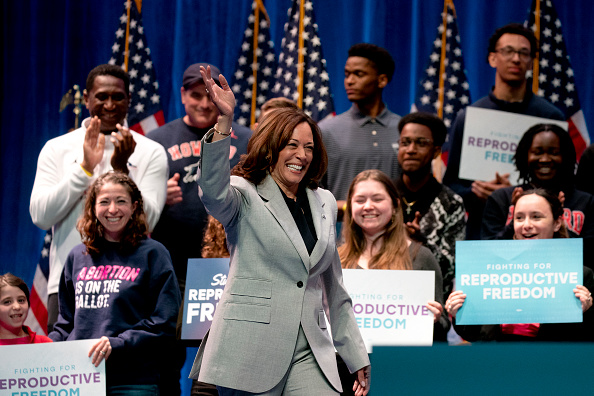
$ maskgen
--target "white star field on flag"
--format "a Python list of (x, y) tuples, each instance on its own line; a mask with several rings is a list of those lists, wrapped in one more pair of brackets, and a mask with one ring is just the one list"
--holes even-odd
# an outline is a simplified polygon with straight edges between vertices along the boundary
[[(142, 25), (142, 19), (134, 1), (131, 1), (130, 17), (128, 71), (130, 79), (130, 93), (131, 101), (128, 114), (128, 124), (133, 126), (160, 112), (160, 118), (156, 116), (158, 125), (163, 124), (160, 99), (158, 92), (158, 84), (149, 49)], [(116, 41), (112, 47), (112, 56), (108, 63), (114, 65), (119, 65), (125, 69), (125, 45), (127, 18), (127, 2), (125, 2), (123, 15), (119, 18), (120, 25), (116, 31)], [(146, 134), (150, 129), (143, 124), (142, 129)], [(158, 127), (154, 122), (150, 127)]]
[[(538, 64), (538, 71), (534, 71), (538, 76), (538, 86), (537, 95), (541, 96), (559, 108), (564, 113), (568, 123), (569, 133), (573, 142), (578, 158), (590, 142), (590, 138), (579, 100), (573, 71), (561, 29), (561, 24), (551, 0), (534, 0), (527, 20), (524, 25), (531, 28), (537, 36), (540, 46), (537, 56)], [(540, 31), (537, 33), (536, 16), (536, 1), (540, 1)], [(533, 73), (532, 70), (529, 74), (529, 87), (533, 89)]]
[[(311, 0), (305, 0), (303, 22), (304, 30), (302, 35), (303, 43), (303, 64), (299, 64), (299, 44), (300, 0), (294, 0), (292, 6), (288, 11), (288, 22), (284, 25), (285, 36), (282, 41), (279, 59), (279, 66), (276, 73), (276, 83), (272, 91), (278, 96), (283, 96), (298, 102), (299, 98), (298, 86), (303, 85), (303, 110), (315, 120), (318, 121), (333, 113), (334, 109), (332, 95), (330, 91), (329, 76), (326, 70), (326, 62), (323, 56), (321, 44), (318, 34), (318, 27), (314, 20), (313, 4)], [(303, 73), (303, 82), (299, 77), (300, 69)]]
[[(261, 105), (272, 96), (270, 89), (274, 82), (274, 72), (277, 67), (274, 45), (270, 37), (269, 23), (264, 16), (262, 9), (258, 13), (258, 25), (256, 26), (256, 12), (257, 4), (254, 0), (252, 7), (253, 11), (248, 18), (248, 25), (244, 32), (244, 38), (237, 64), (236, 71), (232, 77), (231, 87), (236, 97), (237, 103), (235, 110), (235, 119), (240, 124), (249, 127), (251, 123), (252, 103), (254, 88), (256, 89), (255, 118), (258, 118)], [(254, 38), (257, 39), (256, 60), (254, 61)], [(257, 73), (254, 79), (254, 69)], [(256, 28), (258, 32), (255, 37)]]
[[(445, 27), (441, 23), (438, 29), (437, 37), (433, 44), (433, 49), (424, 76), (421, 80), (415, 103), (417, 110), (437, 114), (439, 110), (443, 105), (443, 120), (448, 128), (452, 125), (458, 111), (470, 104), (470, 93), (464, 66), (456, 17), (452, 8), (448, 6)], [(442, 35), (445, 29), (446, 35), (446, 43), (444, 65), (444, 87), (443, 104), (439, 99), (439, 77), (442, 47)]]

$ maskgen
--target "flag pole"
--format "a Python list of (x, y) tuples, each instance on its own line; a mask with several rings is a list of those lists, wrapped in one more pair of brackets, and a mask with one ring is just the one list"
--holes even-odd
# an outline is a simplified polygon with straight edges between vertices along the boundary
[(455, 17), (455, 10), (454, 5), (452, 0), (444, 0), (444, 7), (443, 11), (442, 22), (443, 30), (441, 40), (441, 55), (440, 60), (439, 83), (438, 98), (439, 108), (437, 109), (439, 118), (443, 119), (444, 90), (445, 80), (444, 82), (445, 70), (446, 47), (447, 45), (447, 16), (448, 6), (451, 6)]
[[(451, 6), (455, 17), (455, 10), (453, 0), (444, 0), (444, 6), (442, 18), (442, 22), (443, 30), (441, 38), (441, 52), (440, 63), (439, 80), (438, 99), (439, 107), (437, 110), (437, 114), (440, 119), (443, 119), (444, 99), (445, 94), (444, 90), (445, 82), (444, 78), (445, 74), (445, 66), (447, 39), (447, 22), (448, 6)], [(436, 160), (432, 161), (434, 177), (440, 182), (442, 181), (443, 164), (440, 158)]]
[(124, 69), (127, 73), (128, 72), (129, 50), (129, 40), (130, 20), (131, 4), (131, 0), (127, 0), (127, 20), (126, 31), (125, 40), (124, 61)]
[(303, 90), (304, 58), (303, 50), (304, 44), (303, 34), (304, 26), (304, 16), (305, 8), (304, 6), (305, 0), (300, 0), (299, 28), (298, 61), (297, 68), (299, 85), (297, 86), (298, 94), (298, 99), (297, 104), (299, 108), (303, 108)]
[[(254, 32), (253, 37), (253, 65), (257, 64), (258, 58), (258, 43), (259, 31), (260, 11), (269, 24), (270, 24), (269, 18), (262, 0), (255, 0), (256, 5), (255, 10)], [(250, 125), (252, 128), (256, 121), (257, 99), (257, 87), (258, 83), (257, 79), (258, 67), (252, 67), (252, 73), (254, 80), (252, 86), (252, 99), (251, 110)]]
[[(536, 54), (535, 58), (533, 62), (532, 85), (532, 90), (534, 94), (538, 94), (539, 84), (539, 52), (536, 48)], [(533, 0), (536, 2), (535, 7), (535, 29), (534, 33), (538, 44), (540, 40), (540, 0)]]
[(253, 40), (253, 53), (252, 74), (254, 80), (252, 84), (252, 89), (250, 125), (252, 128), (256, 121), (255, 117), (257, 102), (257, 83), (258, 85), (257, 76), (258, 68), (255, 67), (258, 61), (258, 40), (259, 32), (260, 10), (263, 10), (264, 15), (268, 19), (262, 0), (255, 0), (255, 13)]

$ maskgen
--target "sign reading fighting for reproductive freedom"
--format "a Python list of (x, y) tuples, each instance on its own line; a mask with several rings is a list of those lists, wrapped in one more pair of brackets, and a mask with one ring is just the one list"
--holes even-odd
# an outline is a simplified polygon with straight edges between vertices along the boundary
[(377, 270), (343, 269), (343, 278), (344, 284), (352, 300), (355, 317), (368, 351), (375, 345), (400, 345), (431, 346), (433, 341), (434, 315), (426, 306), (428, 302), (435, 299), (435, 271), (399, 270)]
[(105, 359), (97, 368), (92, 364), (88, 352), (98, 339), (49, 343), (0, 346), (1, 355), (0, 362), (0, 395), (23, 396), (78, 396), (89, 395), (104, 396), (106, 392)]
[(489, 181), (495, 179), (496, 171), (501, 175), (510, 173), (509, 179), (512, 185), (519, 184), (517, 171), (513, 162), (518, 143), (525, 132), (534, 125), (539, 123), (556, 124), (567, 130), (568, 126), (567, 122), (507, 112), (468, 106), (466, 110), (465, 122), (461, 152), (459, 175), (460, 179)]
[(184, 298), (182, 330), (181, 338), (187, 340), (203, 339), (211, 325), (216, 308), (221, 298), (227, 278), (229, 267), (229, 258), (203, 258), (201, 259), (189, 259), (188, 262), (185, 293)]
[(580, 299), (576, 298), (573, 290), (577, 285), (583, 285), (583, 240), (578, 238), (558, 238), (560, 239), (481, 241), (456, 241), (456, 289), (466, 294), (466, 299), (456, 317), (456, 324), (506, 324), (529, 323), (560, 323), (583, 322)]

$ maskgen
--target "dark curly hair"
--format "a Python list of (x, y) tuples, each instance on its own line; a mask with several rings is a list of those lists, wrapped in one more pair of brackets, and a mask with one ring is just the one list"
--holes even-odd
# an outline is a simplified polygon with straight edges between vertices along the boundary
[(555, 124), (536, 124), (526, 131), (518, 144), (513, 160), (516, 167), (519, 173), (520, 180), (526, 184), (533, 183), (537, 185), (540, 183), (531, 173), (528, 163), (528, 154), (533, 142), (534, 137), (539, 133), (544, 132), (551, 132), (559, 137), (562, 160), (560, 172), (556, 179), (560, 181), (563, 185), (573, 185), (576, 162), (576, 155), (575, 148), (569, 133), (559, 126)]
[(89, 189), (83, 212), (77, 223), (77, 228), (81, 235), (82, 241), (87, 246), (87, 252), (93, 256), (99, 255), (106, 243), (103, 236), (104, 232), (104, 228), (97, 218), (95, 208), (97, 197), (104, 185), (108, 183), (123, 185), (130, 195), (132, 204), (136, 203), (136, 207), (124, 231), (119, 244), (119, 250), (121, 253), (128, 254), (134, 251), (138, 246), (142, 240), (146, 238), (148, 230), (145, 213), (144, 213), (142, 196), (137, 186), (129, 176), (121, 172), (115, 171), (111, 171), (102, 175), (93, 183)]
[(224, 258), (230, 256), (227, 246), (226, 234), (223, 225), (213, 217), (209, 215), (208, 218), (208, 224), (203, 239), (203, 244), (201, 252), (201, 256), (204, 258)]
[(271, 110), (264, 115), (256, 130), (248, 142), (247, 153), (241, 157), (240, 162), (233, 168), (233, 174), (243, 177), (257, 186), (277, 163), (280, 151), (284, 149), (289, 142), (296, 127), (300, 124), (305, 122), (311, 127), (314, 145), (313, 150), (313, 159), (306, 174), (300, 184), (315, 189), (326, 171), (328, 162), (327, 155), (322, 139), (320, 130), (315, 121), (302, 110), (297, 108), (279, 108)]

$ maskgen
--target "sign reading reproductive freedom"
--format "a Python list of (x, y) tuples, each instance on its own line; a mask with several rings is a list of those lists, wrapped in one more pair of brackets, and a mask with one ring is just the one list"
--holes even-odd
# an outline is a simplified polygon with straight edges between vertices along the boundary
[(399, 270), (379, 270), (343, 269), (343, 280), (351, 298), (355, 317), (368, 351), (375, 345), (403, 345), (428, 346), (432, 345), (433, 339), (434, 315), (426, 306), (428, 302), (435, 300), (435, 271)]
[(189, 259), (188, 264), (184, 299), (182, 333), (181, 338), (187, 340), (194, 340), (203, 339), (210, 327), (213, 319), (214, 313), (222, 295), (227, 278), (229, 267), (229, 258), (203, 258), (199, 259)]
[(98, 339), (48, 343), (0, 346), (0, 395), (31, 396), (56, 396), (89, 395), (105, 396), (106, 392), (105, 359), (97, 368), (92, 364), (88, 352)]
[(583, 251), (582, 238), (558, 238), (560, 239), (481, 241), (456, 241), (456, 289), (466, 294), (466, 299), (456, 317), (456, 324), (506, 324), (529, 323), (567, 323), (583, 321), (581, 305), (573, 290), (576, 286), (583, 284)]
[(469, 106), (466, 110), (466, 114), (461, 153), (459, 175), (460, 179), (489, 181), (494, 179), (496, 171), (501, 175), (510, 173), (509, 179), (512, 185), (519, 184), (518, 173), (512, 160), (520, 140), (524, 133), (532, 126), (539, 123), (556, 124), (567, 130), (568, 126), (567, 122), (489, 109), (485, 109)]

